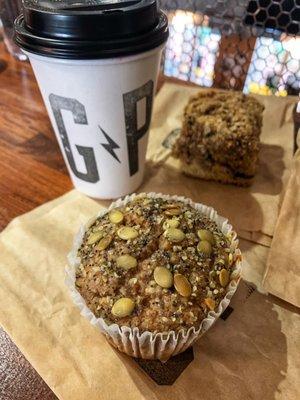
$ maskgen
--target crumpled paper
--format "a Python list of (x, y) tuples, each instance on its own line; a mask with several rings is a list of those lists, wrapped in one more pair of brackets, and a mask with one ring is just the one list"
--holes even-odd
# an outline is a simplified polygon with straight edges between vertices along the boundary
[[(59, 398), (63, 400), (99, 400), (154, 400), (235, 399), (293, 400), (300, 397), (298, 378), (300, 367), (298, 352), (300, 345), (300, 317), (295, 308), (272, 297), (260, 294), (252, 286), (242, 282), (230, 305), (232, 311), (226, 320), (219, 319), (212, 329), (198, 341), (194, 348), (195, 359), (172, 386), (165, 387), (156, 385), (137, 365), (131, 358), (114, 350), (105, 339), (79, 312), (70, 297), (64, 281), (64, 273), (67, 254), (71, 248), (74, 234), (78, 231), (79, 226), (100, 210), (102, 206), (73, 190), (68, 194), (29, 213), (16, 219), (0, 236), (0, 323), (29, 361)], [(253, 267), (245, 271), (251, 280), (259, 279), (266, 261), (264, 251), (266, 247), (243, 240), (241, 244), (246, 263)]]
[[(70, 297), (64, 281), (66, 257), (71, 248), (74, 235), (83, 224), (109, 202), (98, 203), (73, 191), (16, 219), (0, 234), (0, 323), (36, 370), (60, 399), (69, 400), (154, 400), (237, 399), (292, 400), (300, 398), (299, 378), (300, 318), (297, 308), (274, 297), (261, 294), (251, 285), (242, 282), (230, 305), (232, 313), (225, 320), (220, 319), (194, 346), (195, 359), (172, 386), (165, 387), (157, 386), (137, 365), (131, 358), (114, 350), (94, 327), (82, 317)], [(292, 149), (292, 128), (291, 111), (295, 98), (280, 99), (268, 97), (260, 97), (266, 107), (262, 138), (263, 146), (259, 173), (253, 186), (247, 189), (207, 182), (187, 177), (179, 173), (175, 160), (170, 157), (170, 144), (174, 139), (181, 124), (181, 114), (188, 97), (198, 89), (184, 88), (167, 84), (160, 92), (156, 100), (151, 131), (145, 180), (139, 191), (153, 191), (190, 197), (195, 201), (212, 206), (229, 220), (242, 237), (240, 246), (244, 256), (243, 277), (263, 292), (262, 280), (278, 213), (283, 197), (284, 187), (289, 177)]]
[(265, 245), (270, 246), (281, 203), (281, 199), (284, 187), (289, 175), (289, 170), (292, 159), (293, 137), (293, 126), (292, 113), (294, 104), (298, 101), (297, 97), (278, 98), (274, 96), (256, 96), (265, 106), (261, 139), (262, 145), (260, 155), (259, 169), (253, 184), (250, 188), (243, 188), (192, 178), (179, 173), (179, 161), (170, 156), (172, 143), (175, 141), (181, 127), (183, 110), (190, 96), (202, 89), (175, 84), (165, 84), (156, 98), (151, 132), (148, 149), (148, 178), (143, 186), (143, 190), (151, 190), (171, 194), (179, 194), (211, 206), (230, 220), (240, 237)]
[(300, 149), (295, 156), (291, 170), (291, 174), (286, 189), (282, 205), (275, 230), (273, 239), (267, 263), (267, 267), (265, 273), (263, 283), (264, 288), (269, 292), (299, 307), (300, 307)]

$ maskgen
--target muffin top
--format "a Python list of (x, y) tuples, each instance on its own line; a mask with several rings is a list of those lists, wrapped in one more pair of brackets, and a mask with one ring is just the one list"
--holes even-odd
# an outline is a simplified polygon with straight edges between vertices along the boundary
[(231, 238), (224, 235), (215, 223), (202, 213), (184, 202), (141, 196), (137, 196), (134, 200), (121, 207), (115, 208), (103, 216), (97, 218), (86, 232), (78, 252), (80, 264), (76, 272), (76, 287), (95, 316), (103, 318), (108, 324), (115, 323), (121, 326), (138, 327), (140, 331), (162, 332), (186, 330), (193, 326), (197, 329), (209, 311), (217, 309), (219, 303), (225, 295), (234, 263), (234, 252), (230, 248)]

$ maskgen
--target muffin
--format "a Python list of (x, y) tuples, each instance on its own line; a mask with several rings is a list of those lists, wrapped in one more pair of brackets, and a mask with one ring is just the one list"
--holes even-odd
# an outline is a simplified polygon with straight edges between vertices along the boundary
[(120, 350), (134, 357), (165, 359), (186, 349), (210, 326), (226, 307), (237, 286), (241, 259), (234, 233), (229, 225), (211, 209), (182, 198), (151, 194), (131, 195), (122, 201), (117, 201), (106, 211), (102, 213), (81, 231), (70, 257), (69, 286), (72, 290), (73, 296), (85, 315), (103, 331), (111, 343)]
[(180, 160), (181, 170), (188, 175), (204, 179), (242, 186), (249, 186), (252, 182), (257, 169), (260, 146), (260, 135), (262, 124), (262, 115), (264, 108), (254, 97), (237, 92), (227, 92), (208, 89), (201, 91), (190, 99), (184, 110), (183, 123), (181, 133), (173, 148), (172, 155)]

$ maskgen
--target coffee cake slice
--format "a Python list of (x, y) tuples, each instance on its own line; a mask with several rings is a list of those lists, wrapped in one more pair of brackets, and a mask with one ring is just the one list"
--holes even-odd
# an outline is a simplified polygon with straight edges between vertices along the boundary
[(181, 169), (186, 174), (204, 179), (243, 186), (249, 186), (252, 182), (257, 168), (260, 145), (260, 136), (264, 106), (253, 97), (237, 92), (227, 92), (208, 89), (200, 92), (191, 98), (185, 108), (181, 133), (173, 147), (172, 154), (181, 161)]

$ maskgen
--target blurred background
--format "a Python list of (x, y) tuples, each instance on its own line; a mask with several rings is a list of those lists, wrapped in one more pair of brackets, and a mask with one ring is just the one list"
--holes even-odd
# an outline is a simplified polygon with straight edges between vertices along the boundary
[[(170, 36), (162, 63), (162, 73), (167, 76), (194, 83), (206, 87), (214, 87), (237, 90), (247, 93), (282, 96), (299, 94), (300, 78), (300, 0), (158, 0), (159, 6), (167, 13), (170, 26)], [(15, 57), (22, 60), (26, 59), (23, 53), (14, 46), (12, 39), (14, 18), (21, 10), (21, 0), (0, 0), (0, 14), (4, 27), (4, 39), (9, 50)], [(90, 4), (98, 4), (100, 0), (86, 0)]]
[(167, 12), (170, 25), (170, 37), (168, 42), (162, 67), (165, 75), (187, 81), (191, 81), (201, 86), (231, 89), (267, 95), (285, 96), (289, 94), (298, 94), (300, 85), (300, 0), (217, 0), (213, 1), (191, 0), (160, 0), (160, 6)]

